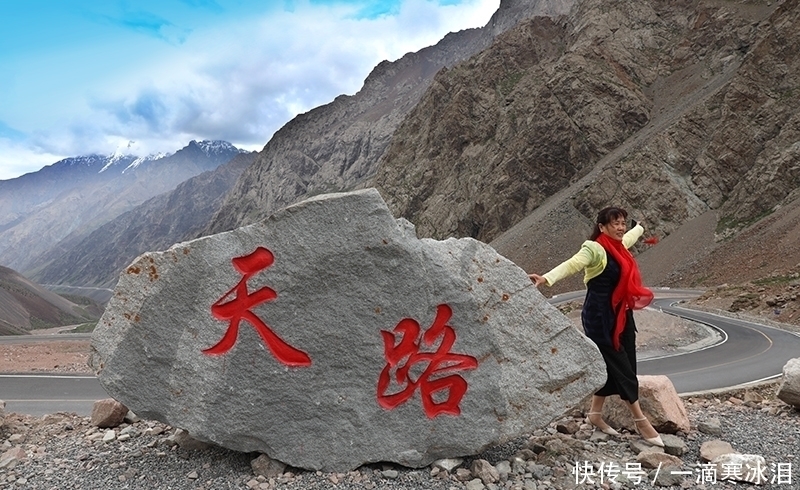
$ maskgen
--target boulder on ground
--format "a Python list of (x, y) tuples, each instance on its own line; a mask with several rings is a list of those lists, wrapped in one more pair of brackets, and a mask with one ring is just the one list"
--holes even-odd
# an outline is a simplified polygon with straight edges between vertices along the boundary
[(700, 459), (704, 462), (710, 462), (723, 455), (732, 454), (737, 454), (738, 452), (728, 442), (720, 440), (710, 440), (702, 443), (700, 449)]
[(418, 239), (410, 222), (394, 218), (375, 189), (319, 196), (285, 209), (258, 224), (176, 245), (164, 252), (143, 254), (127, 267), (93, 335), (91, 363), (106, 391), (141, 416), (187, 430), (193, 437), (241, 452), (260, 452), (289, 465), (312, 470), (344, 471), (378, 460), (419, 468), (439, 459), (476, 454), (490, 445), (505, 442), (544, 426), (571, 409), (603, 384), (606, 371), (599, 352), (533, 285), (524, 271), (485, 244), (472, 239)]
[(800, 408), (800, 358), (795, 358), (788, 361), (783, 368), (783, 377), (777, 393), (777, 398), (790, 405)]
[[(668, 377), (661, 375), (639, 375), (639, 401), (643, 412), (655, 429), (662, 433), (673, 434), (679, 431), (687, 433), (691, 427), (684, 404)], [(627, 404), (617, 396), (609, 396), (604, 405), (603, 413), (606, 421), (614, 427), (627, 429), (632, 432), (636, 430), (634, 421)]]
[(109, 398), (96, 401), (93, 405), (90, 422), (97, 427), (102, 428), (111, 428), (119, 426), (123, 422), (128, 410), (125, 405), (112, 398)]

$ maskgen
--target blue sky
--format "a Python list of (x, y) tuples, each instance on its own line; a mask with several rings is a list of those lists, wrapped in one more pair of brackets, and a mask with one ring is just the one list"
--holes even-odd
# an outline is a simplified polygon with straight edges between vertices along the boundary
[(177, 150), (193, 139), (223, 139), (245, 149), (260, 150), (277, 130), (296, 115), (333, 100), (337, 95), (357, 93), (372, 68), (383, 60), (396, 60), (405, 54), (434, 44), (449, 32), (485, 25), (499, 6), (498, 0), (0, 0), (0, 181), (45, 167), (65, 157), (94, 153), (111, 154), (121, 149), (140, 156)]

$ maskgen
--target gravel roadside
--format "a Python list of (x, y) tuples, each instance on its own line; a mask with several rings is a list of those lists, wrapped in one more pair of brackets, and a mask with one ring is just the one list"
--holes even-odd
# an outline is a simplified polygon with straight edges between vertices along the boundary
[[(91, 425), (90, 418), (61, 413), (39, 418), (8, 413), (0, 433), (3, 454), (20, 447), (26, 456), (4, 466), (0, 456), (0, 488), (61, 489), (269, 489), (442, 489), (505, 489), (528, 490), (618, 488), (686, 488), (731, 489), (750, 484), (724, 482), (702, 465), (699, 448), (703, 442), (717, 439), (728, 442), (740, 453), (761, 455), (765, 462), (767, 483), (756, 488), (771, 489), (794, 489), (800, 486), (800, 412), (773, 397), (778, 384), (774, 383), (744, 390), (684, 399), (693, 430), (676, 436), (685, 446), (680, 469), (688, 474), (667, 476), (666, 466), (654, 486), (655, 471), (636, 462), (637, 435), (627, 433), (613, 438), (592, 431), (579, 414), (556, 421), (531, 436), (487, 449), (483, 454), (464, 459), (461, 465), (447, 472), (434, 465), (416, 470), (389, 464), (367, 465), (347, 473), (325, 473), (288, 468), (273, 476), (258, 476), (251, 465), (257, 454), (240, 453), (213, 446), (194, 448), (179, 444), (175, 429), (154, 421), (134, 420), (113, 429), (100, 429)], [(619, 477), (614, 484), (601, 478), (600, 463), (630, 470), (639, 465), (642, 473)], [(719, 421), (720, 434), (702, 432), (696, 427), (713, 418)], [(595, 470), (594, 476), (578, 468), (588, 464)], [(480, 459), (492, 466), (481, 470)]]

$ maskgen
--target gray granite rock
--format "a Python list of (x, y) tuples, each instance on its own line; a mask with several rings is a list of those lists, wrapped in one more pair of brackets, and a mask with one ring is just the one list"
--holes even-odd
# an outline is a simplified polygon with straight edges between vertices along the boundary
[(788, 404), (800, 408), (800, 358), (795, 358), (790, 360), (784, 365), (782, 375), (782, 380), (777, 393), (777, 397)]
[(93, 334), (91, 363), (106, 391), (140, 416), (187, 430), (193, 437), (241, 452), (256, 451), (299, 468), (344, 471), (369, 462), (386, 461), (419, 468), (439, 459), (475, 454), (489, 445), (510, 440), (544, 426), (573, 407), (605, 382), (605, 369), (597, 349), (532, 286), (525, 272), (484, 244), (473, 239), (419, 240), (409, 222), (394, 219), (375, 189), (319, 196), (282, 210), (258, 224), (176, 245), (166, 251), (143, 254), (122, 273), (116, 290)]

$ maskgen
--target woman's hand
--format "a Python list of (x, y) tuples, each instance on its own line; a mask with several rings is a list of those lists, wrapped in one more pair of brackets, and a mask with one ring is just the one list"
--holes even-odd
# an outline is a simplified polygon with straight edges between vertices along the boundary
[(543, 284), (546, 284), (546, 279), (542, 276), (535, 274), (528, 274), (528, 276), (534, 284), (537, 287)]

